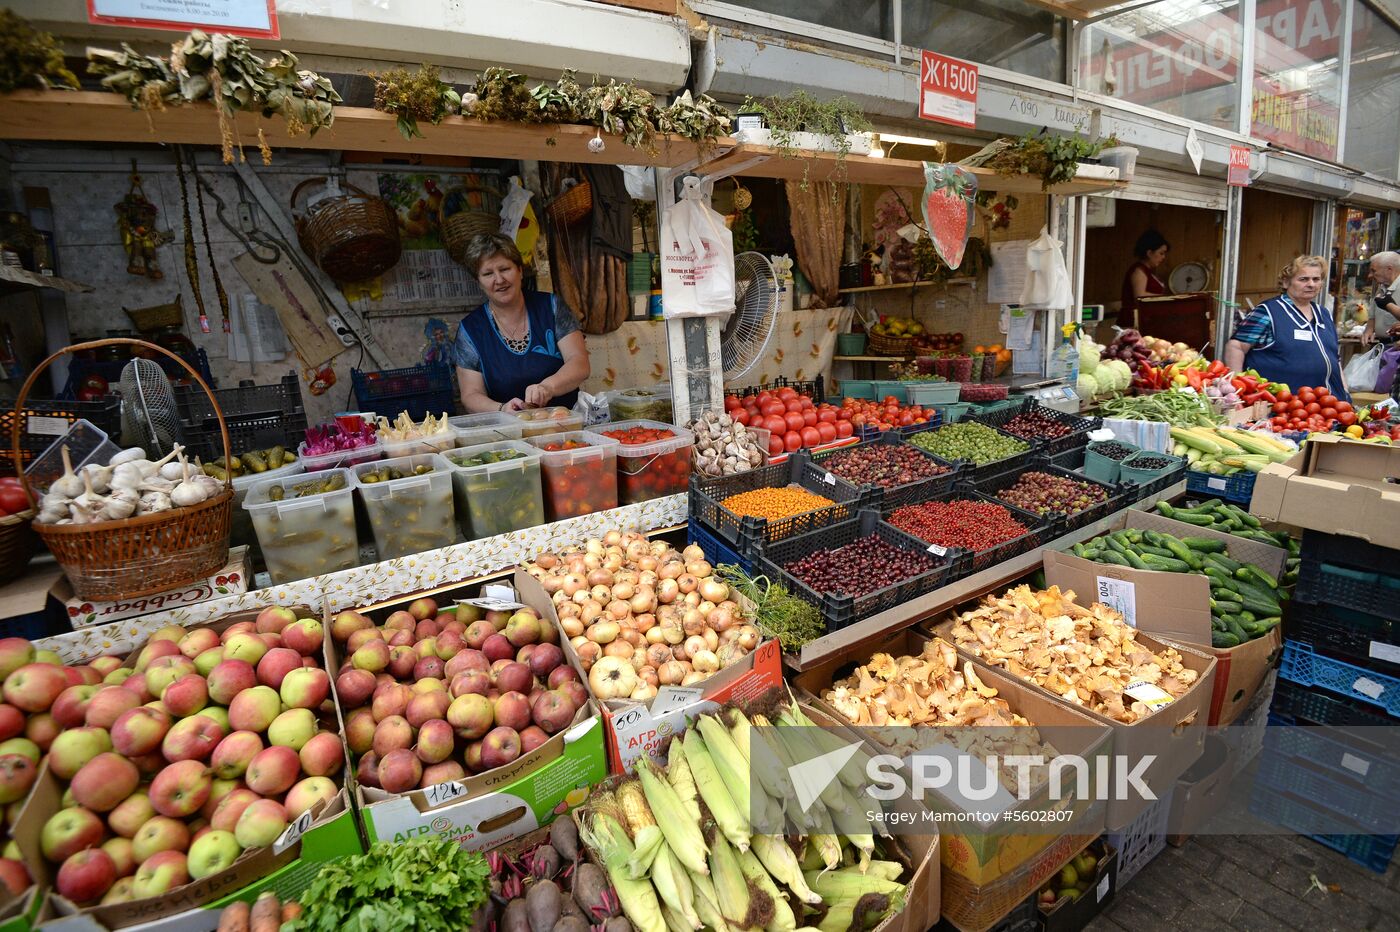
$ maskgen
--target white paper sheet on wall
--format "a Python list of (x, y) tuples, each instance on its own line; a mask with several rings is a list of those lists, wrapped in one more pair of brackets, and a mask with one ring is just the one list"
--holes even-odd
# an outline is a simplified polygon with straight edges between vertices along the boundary
[(1015, 351), (1025, 351), (1031, 348), (1036, 316), (1036, 312), (1015, 306), (1004, 306), (1004, 312), (1007, 322), (1005, 348)]
[(1016, 303), (1020, 301), (1027, 272), (1026, 256), (1031, 240), (1016, 240), (991, 244), (993, 263), (990, 269), (987, 298), (988, 302), (998, 304)]

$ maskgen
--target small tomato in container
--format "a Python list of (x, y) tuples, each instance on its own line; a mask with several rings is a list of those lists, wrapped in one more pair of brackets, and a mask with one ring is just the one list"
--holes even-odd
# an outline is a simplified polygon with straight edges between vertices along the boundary
[(569, 431), (562, 433), (526, 438), (526, 442), (540, 449), (546, 519), (550, 522), (615, 508), (618, 502), (616, 466), (618, 441), (587, 431)]
[(599, 426), (601, 435), (618, 441), (617, 458), (617, 481), (619, 503), (625, 505), (685, 492), (688, 486), (695, 435), (689, 431), (658, 422), (646, 420), (630, 420)]

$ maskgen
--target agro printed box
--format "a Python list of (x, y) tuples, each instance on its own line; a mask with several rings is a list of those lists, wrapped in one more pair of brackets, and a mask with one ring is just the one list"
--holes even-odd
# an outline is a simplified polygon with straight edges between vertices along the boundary
[(1335, 434), (1314, 434), (1296, 455), (1283, 464), (1271, 464), (1257, 474), (1249, 512), (1265, 520), (1323, 532), (1356, 537), (1386, 548), (1400, 548), (1400, 486), (1395, 485), (1392, 478), (1400, 475), (1400, 446), (1382, 445), (1348, 439)]
[[(229, 868), (178, 888), (163, 896), (125, 903), (81, 909), (51, 891), (48, 901), (66, 927), (92, 929), (144, 928), (177, 930), (201, 928), (224, 902), (249, 897), (267, 888), (300, 892), (324, 862), (364, 851), (346, 787), (335, 798), (293, 823), (272, 846), (245, 851)], [(61, 807), (62, 786), (44, 765), (12, 831), (27, 866), (39, 884), (51, 886), (57, 868), (42, 857), (38, 840), (45, 821)], [(260, 612), (250, 611), (228, 615), (214, 623), (190, 628), (208, 628), (219, 633), (236, 623), (254, 621)], [(333, 722), (322, 720), (323, 727), (345, 732), (337, 711)], [(325, 650), (320, 658), (323, 667), (333, 671)], [(293, 607), (302, 618), (311, 612), (304, 605)], [(144, 641), (131, 652), (132, 661), (145, 645)]]
[(43, 904), (45, 898), (37, 885), (31, 885), (29, 889), (17, 897), (11, 898), (0, 907), (0, 932), (26, 932), (33, 926)]
[(227, 563), (216, 572), (205, 578), (166, 592), (133, 599), (108, 602), (92, 602), (76, 597), (66, 577), (61, 577), (52, 589), (52, 594), (63, 604), (66, 615), (75, 629), (108, 623), (149, 613), (190, 606), (213, 599), (242, 594), (248, 590), (248, 574), (246, 568), (247, 546), (230, 549)]
[[(484, 850), (527, 834), (583, 802), (591, 786), (607, 777), (603, 722), (592, 702), (579, 711), (572, 725), (509, 765), (405, 794), (389, 793), (380, 789), (359, 785), (350, 777), (368, 843), (384, 840), (400, 842), (422, 835), (437, 833), (473, 850)], [(547, 621), (553, 619), (552, 607), (539, 586), (520, 593), (521, 600)], [(326, 639), (331, 662), (338, 666), (336, 645)], [(565, 656), (582, 678), (587, 678), (568, 650)]]
[[(1172, 629), (1179, 610), (1174, 591), (1185, 581), (1181, 574), (1151, 573), (1152, 577), (1176, 577), (1172, 585), (1147, 591), (1136, 602), (1137, 642), (1156, 653), (1170, 646), (1179, 652), (1183, 666), (1197, 673), (1197, 679), (1185, 693), (1145, 719), (1128, 724), (1075, 705), (1095, 722), (1109, 726), (1113, 733), (1114, 783), (1126, 773), (1136, 772), (1158, 797), (1168, 793), (1179, 776), (1201, 755), (1216, 667), (1214, 658), (1175, 640), (1170, 643), (1143, 632)], [(1075, 591), (1081, 606), (1096, 600), (1095, 571), (1126, 569), (1096, 564), (1047, 550), (1043, 564), (1048, 584)], [(1127, 825), (1153, 801), (1130, 792), (1125, 799), (1109, 798), (1104, 827), (1111, 831)], [(934, 633), (952, 641), (950, 632), (956, 620), (950, 619), (935, 627)], [(1069, 701), (1039, 686), (1033, 687), (1060, 702)], [(1085, 565), (1085, 569), (1067, 566), (1066, 559)], [(972, 659), (976, 656), (958, 647), (960, 653)], [(1148, 762), (1141, 770), (1135, 769), (1142, 760)]]
[[(931, 812), (948, 814), (951, 820), (942, 831), (942, 870), (954, 873), (979, 886), (989, 884), (1016, 869), (1069, 831), (1077, 835), (1093, 835), (1103, 831), (1104, 805), (1094, 805), (1098, 759), (1109, 755), (1113, 743), (1109, 729), (1080, 711), (1046, 697), (1044, 692), (995, 668), (973, 661), (978, 677), (1007, 701), (1012, 710), (1023, 715), (1060, 754), (1074, 754), (1090, 761), (1090, 783), (1082, 797), (1061, 801), (1050, 800), (1048, 784), (1041, 787), (1031, 798), (1011, 807), (1014, 811), (1028, 813), (1027, 829), (1051, 824), (1059, 831), (1028, 834), (978, 833), (959, 831), (959, 827), (968, 824), (967, 810), (948, 795), (933, 789), (922, 805)], [(851, 722), (819, 696), (850, 663), (845, 659), (829, 661), (793, 677), (792, 685), (812, 696), (805, 701), (849, 730)], [(897, 657), (921, 655), (928, 639), (911, 629), (891, 635), (882, 643), (865, 649), (865, 660), (877, 652)], [(876, 752), (888, 752), (877, 734), (867, 727), (856, 731)], [(1029, 813), (1068, 812), (1039, 823), (1029, 820)], [(909, 731), (913, 729), (893, 729), (890, 736)], [(919, 726), (931, 732), (936, 726)]]
[[(782, 683), (780, 644), (773, 639), (759, 644), (755, 650), (738, 662), (717, 672), (698, 685), (690, 687), (662, 686), (655, 697), (647, 702), (595, 698), (606, 720), (609, 764), (612, 773), (629, 773), (641, 755), (645, 753), (664, 763), (662, 750), (671, 736), (683, 730), (688, 720), (730, 702), (742, 702), (759, 696)], [(538, 581), (524, 570), (518, 570), (514, 579), (517, 589), (532, 607), (537, 602), (548, 606), (547, 618), (557, 626), (559, 620), (553, 604)], [(561, 645), (571, 663), (581, 670), (576, 653), (565, 637)]]
[[(1141, 574), (1176, 577), (1156, 584), (1172, 589), (1179, 606), (1204, 610), (1206, 629), (1203, 639), (1198, 633), (1200, 611), (1181, 613), (1176, 617), (1183, 624), (1179, 630), (1154, 630), (1150, 632), (1174, 640), (1180, 640), (1216, 658), (1217, 664), (1214, 689), (1211, 698), (1208, 725), (1213, 727), (1231, 724), (1246, 710), (1282, 651), (1281, 626), (1276, 626), (1267, 634), (1231, 648), (1213, 648), (1210, 640), (1209, 583), (1199, 575), (1189, 581), (1182, 579), (1183, 574), (1165, 574), (1130, 569), (1129, 575), (1102, 573), (1103, 565), (1071, 558), (1080, 570), (1085, 562), (1100, 569), (1094, 575), (1119, 580), (1122, 585), (1135, 585)], [(1153, 512), (1128, 511), (1123, 519), (1123, 527), (1155, 530), (1178, 537), (1195, 536), (1224, 541), (1231, 559), (1256, 565), (1276, 578), (1283, 572), (1287, 556), (1286, 551), (1274, 546), (1174, 520)]]

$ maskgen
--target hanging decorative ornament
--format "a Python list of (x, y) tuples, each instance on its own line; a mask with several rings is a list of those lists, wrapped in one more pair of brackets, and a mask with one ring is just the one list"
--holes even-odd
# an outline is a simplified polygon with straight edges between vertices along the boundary
[(741, 211), (746, 210), (751, 206), (753, 198), (751, 192), (741, 185), (737, 177), (735, 179), (735, 191), (733, 199), (734, 205), (736, 209)]
[(163, 278), (163, 273), (157, 264), (157, 248), (171, 239), (171, 234), (156, 229), (158, 209), (145, 195), (141, 178), (136, 169), (136, 163), (133, 158), (129, 189), (123, 200), (114, 205), (123, 247), (128, 257), (127, 273), (158, 280)]
[(600, 153), (604, 151), (606, 147), (606, 143), (601, 137), (601, 130), (597, 130), (594, 138), (588, 141), (587, 146), (590, 153)]
[(930, 239), (938, 255), (949, 269), (957, 269), (961, 264), (975, 218), (975, 201), (978, 191), (978, 180), (970, 171), (956, 164), (924, 162), (924, 171), (926, 182), (923, 193), (923, 214)]

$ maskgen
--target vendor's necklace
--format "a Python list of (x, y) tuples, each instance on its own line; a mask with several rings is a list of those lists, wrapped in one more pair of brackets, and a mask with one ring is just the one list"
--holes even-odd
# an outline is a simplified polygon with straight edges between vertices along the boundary
[(516, 353), (524, 353), (528, 348), (530, 340), (528, 313), (525, 318), (523, 335), (514, 338), (507, 335), (499, 320), (492, 309), (491, 314), (498, 333), (509, 349)]

